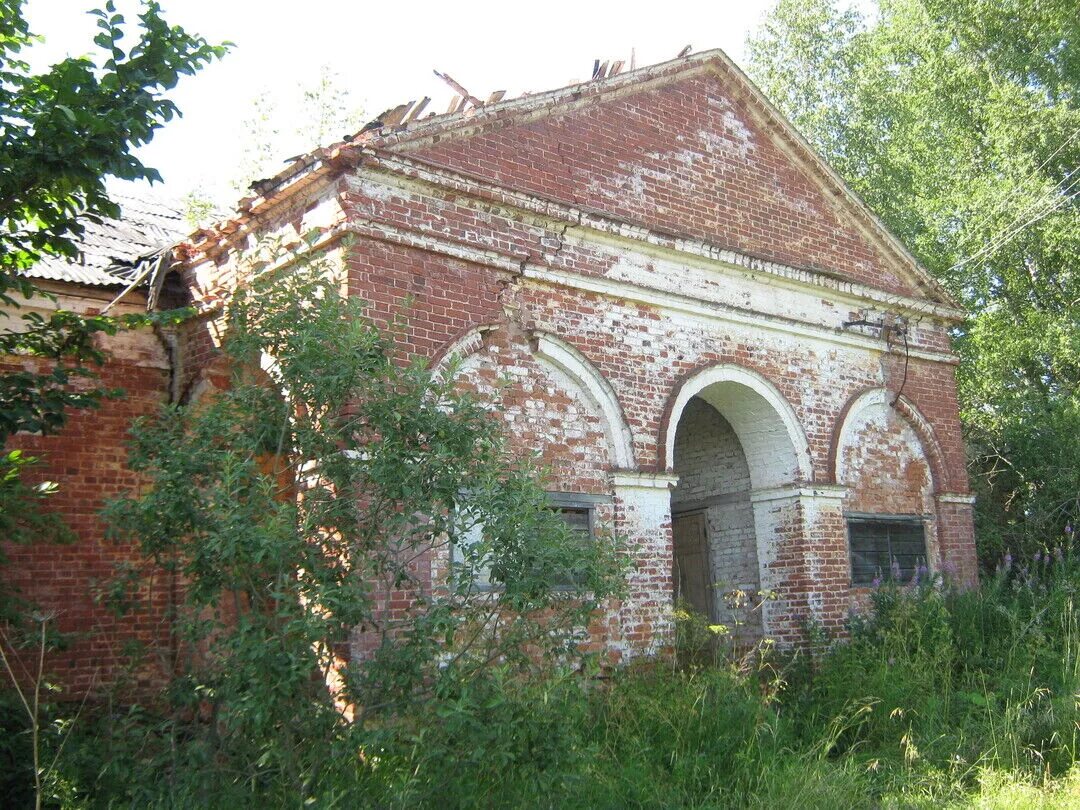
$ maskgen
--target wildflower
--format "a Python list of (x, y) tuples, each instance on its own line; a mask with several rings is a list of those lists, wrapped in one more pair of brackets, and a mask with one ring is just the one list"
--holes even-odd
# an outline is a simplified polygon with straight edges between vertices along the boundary
[(1004, 559), (1004, 566), (1006, 570), (1010, 570), (1013, 562), (1013, 558), (1010, 552), (1006, 552)]
[(898, 561), (895, 559), (893, 559), (890, 567), (890, 571), (893, 581), (900, 581), (901, 577), (901, 570)]
[(1056, 559), (1059, 563), (1063, 562), (1064, 558), (1064, 552), (1062, 547), (1058, 546), (1054, 548), (1054, 555)]
[(1034, 564), (1037, 565), (1042, 562), (1042, 554), (1041, 550), (1036, 550), (1034, 557)]
[(871, 583), (872, 588), (876, 589), (880, 587), (882, 583), (882, 579), (880, 575), (876, 575), (873, 579)]

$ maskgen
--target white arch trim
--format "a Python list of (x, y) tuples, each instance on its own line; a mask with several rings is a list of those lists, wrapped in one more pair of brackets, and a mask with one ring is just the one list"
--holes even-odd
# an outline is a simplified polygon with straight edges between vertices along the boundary
[(615, 467), (621, 470), (636, 470), (632, 433), (625, 419), (616, 394), (610, 383), (588, 359), (572, 346), (556, 337), (545, 333), (535, 333), (535, 354), (537, 358), (550, 364), (574, 381), (602, 415)]
[[(752, 391), (759, 403), (764, 402), (771, 410), (790, 443), (790, 455), (794, 457), (789, 459), (789, 477), (802, 481), (812, 481), (812, 467), (809, 445), (804, 431), (791, 405), (773, 385), (759, 374), (738, 366), (725, 364), (704, 369), (685, 382), (679, 390), (668, 419), (664, 439), (668, 472), (672, 470), (676, 432), (684, 410), (692, 397), (705, 393), (704, 400), (709, 401), (706, 389), (719, 385), (736, 385)], [(745, 430), (746, 420), (742, 414), (720, 407), (722, 414), (732, 425), (747, 451)], [(757, 488), (767, 484), (774, 486), (785, 482), (768, 480), (767, 471), (751, 469), (752, 478), (759, 478), (752, 484)], [(777, 463), (783, 463), (784, 458), (777, 458)]]

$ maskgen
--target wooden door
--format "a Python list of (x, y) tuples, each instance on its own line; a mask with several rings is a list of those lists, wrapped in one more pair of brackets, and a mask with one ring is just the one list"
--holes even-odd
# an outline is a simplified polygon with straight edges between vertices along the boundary
[(675, 599), (681, 599), (695, 611), (712, 620), (712, 605), (711, 570), (709, 556), (705, 514), (700, 512), (673, 517), (674, 570), (673, 574)]

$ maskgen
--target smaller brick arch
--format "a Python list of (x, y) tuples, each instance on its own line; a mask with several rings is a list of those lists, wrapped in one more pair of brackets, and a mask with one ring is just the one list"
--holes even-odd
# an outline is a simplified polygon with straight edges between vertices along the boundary
[(461, 331), (437, 351), (430, 362), (430, 369), (435, 376), (442, 376), (455, 358), (461, 360), (478, 351), (482, 348), (485, 334), (498, 328), (498, 324), (491, 323), (470, 327)]
[[(614, 468), (620, 470), (637, 470), (637, 465), (633, 445), (633, 436), (616, 394), (611, 384), (583, 354), (564, 340), (543, 332), (535, 332), (531, 334), (530, 349), (537, 361), (558, 371), (570, 379), (584, 399), (595, 407), (604, 425)], [(433, 373), (443, 374), (454, 357), (462, 359), (483, 348), (484, 334), (501, 327), (497, 324), (488, 324), (467, 329), (438, 353), (432, 364)]]
[(752, 482), (755, 489), (813, 480), (809, 446), (804, 430), (792, 407), (774, 385), (758, 373), (739, 366), (725, 364), (704, 368), (685, 377), (673, 391), (660, 426), (661, 469), (672, 471), (676, 431), (683, 412), (692, 397), (699, 396), (718, 410), (732, 426), (742, 445), (750, 465)]
[(873, 405), (888, 405), (898, 412), (914, 431), (924, 451), (932, 479), (934, 493), (949, 492), (949, 479), (943, 453), (930, 423), (907, 397), (901, 396), (893, 402), (893, 393), (883, 388), (863, 389), (851, 397), (841, 411), (833, 431), (829, 449), (828, 466), (833, 483), (840, 482), (839, 451), (847, 432), (860, 410)]

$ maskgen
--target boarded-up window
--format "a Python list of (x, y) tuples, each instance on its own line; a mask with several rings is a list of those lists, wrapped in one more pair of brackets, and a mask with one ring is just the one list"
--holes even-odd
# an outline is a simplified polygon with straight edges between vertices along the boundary
[[(580, 535), (582, 544), (593, 541), (594, 514), (595, 504), (606, 502), (605, 497), (562, 493), (548, 493), (551, 503), (549, 509), (560, 516), (570, 528)], [(484, 533), (483, 526), (477, 523), (451, 549), (451, 563), (459, 565), (463, 563), (467, 550), (480, 541)], [(583, 573), (577, 571), (568, 570), (556, 573), (554, 578), (557, 589), (577, 589), (584, 581)], [(487, 591), (500, 587), (493, 583), (490, 565), (480, 565), (474, 572), (474, 585), (477, 590)]]
[(558, 506), (553, 508), (553, 511), (560, 515), (570, 528), (577, 530), (586, 536), (591, 535), (591, 515), (592, 511), (591, 507), (582, 506), (580, 507)]
[(918, 518), (888, 518), (868, 517), (848, 519), (848, 527), (851, 561), (851, 576), (853, 585), (868, 585), (877, 580), (896, 579), (905, 583), (913, 578), (918, 567), (926, 562), (925, 528), (923, 520)]
[[(593, 541), (593, 509), (591, 505), (580, 504), (568, 505), (556, 505), (551, 506), (552, 511), (562, 517), (568, 527), (580, 535), (582, 544)], [(580, 571), (564, 571), (557, 574), (555, 581), (557, 586), (561, 588), (576, 588), (582, 586), (584, 577)]]

